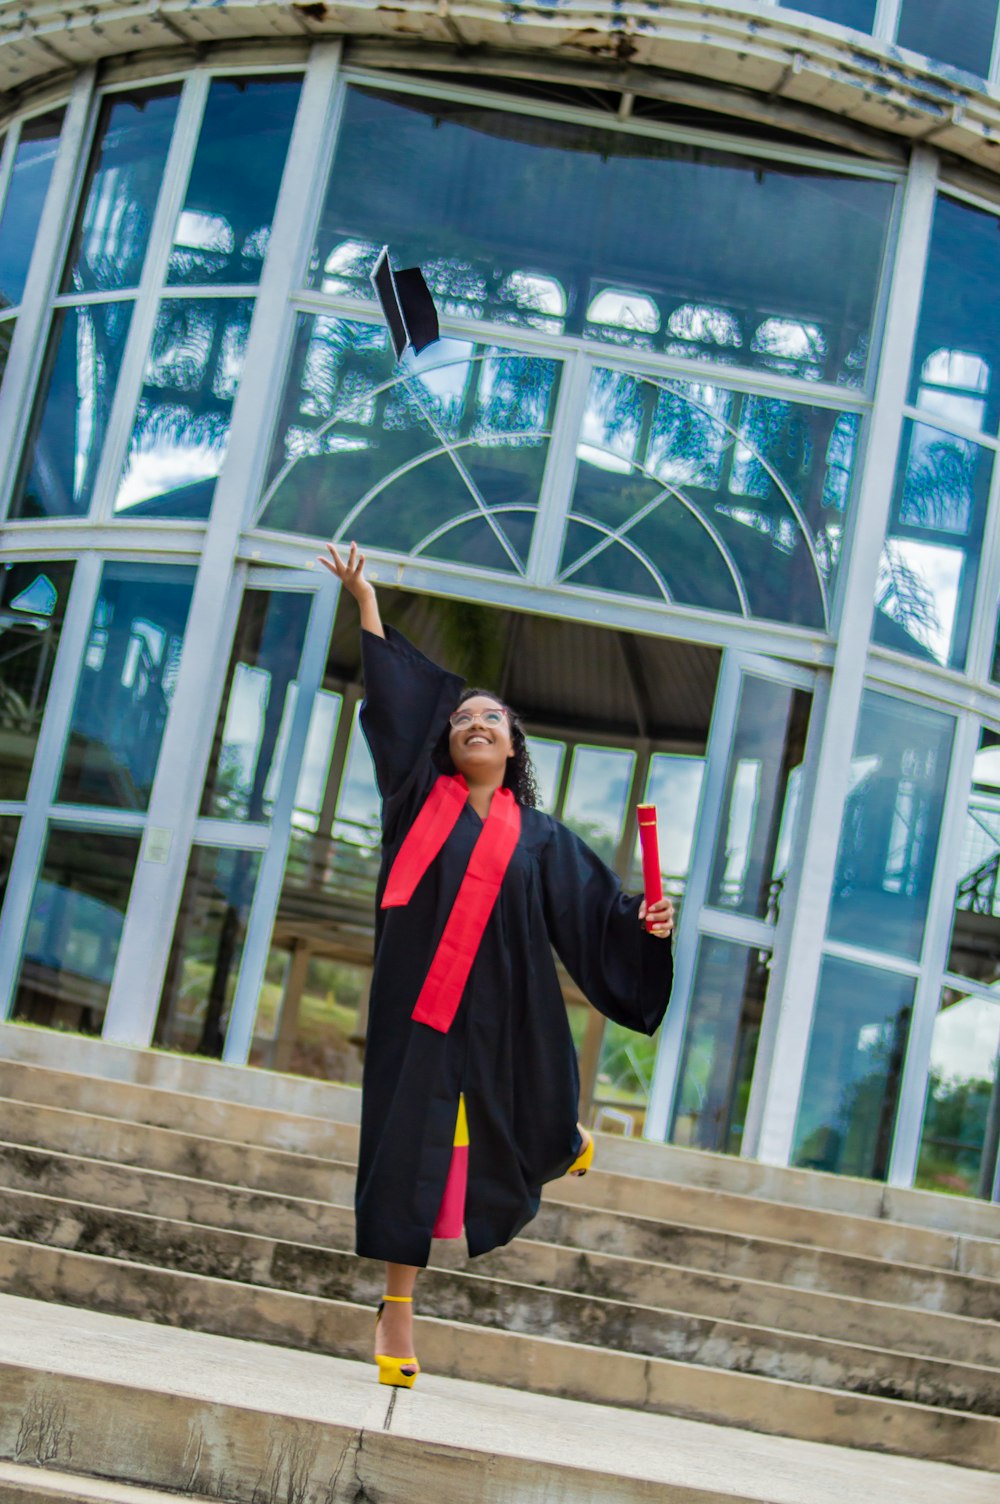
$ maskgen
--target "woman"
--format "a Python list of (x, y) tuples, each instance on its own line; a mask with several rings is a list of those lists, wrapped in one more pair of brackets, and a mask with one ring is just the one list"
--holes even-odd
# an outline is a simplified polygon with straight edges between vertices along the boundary
[(647, 932), (645, 903), (622, 894), (618, 879), (575, 834), (539, 810), (523, 731), (513, 713), (493, 694), (464, 690), (461, 679), (437, 666), (381, 621), (374, 589), (364, 576), (364, 559), (353, 542), (346, 563), (331, 544), (322, 561), (360, 605), (365, 693), (361, 717), (382, 798), (383, 849), (365, 1067), (356, 1205), (358, 1254), (386, 1262), (386, 1297), (379, 1309), (375, 1354), (381, 1382), (411, 1387), (419, 1370), (413, 1347), (412, 1300), (417, 1271), (427, 1263), (433, 1236), (459, 1236), (463, 1222), (470, 1255), (477, 1256), (511, 1240), (537, 1212), (542, 1183), (588, 1166), (594, 1144), (576, 1120), (579, 1083), (575, 1054), (551, 947), (592, 1003), (614, 1021), (652, 1035), (670, 998), (672, 909), (668, 899), (651, 906)]

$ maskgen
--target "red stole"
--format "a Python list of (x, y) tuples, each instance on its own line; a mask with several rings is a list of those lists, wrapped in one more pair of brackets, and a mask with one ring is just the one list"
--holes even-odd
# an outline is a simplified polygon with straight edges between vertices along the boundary
[[(449, 1032), (484, 932), (520, 834), (520, 808), (510, 790), (502, 788), (494, 792), (488, 814), (474, 848), (455, 900), (411, 1017), (443, 1033)], [(431, 862), (439, 853), (457, 821), (467, 798), (468, 786), (461, 775), (438, 777), (393, 862), (380, 907), (406, 906)]]

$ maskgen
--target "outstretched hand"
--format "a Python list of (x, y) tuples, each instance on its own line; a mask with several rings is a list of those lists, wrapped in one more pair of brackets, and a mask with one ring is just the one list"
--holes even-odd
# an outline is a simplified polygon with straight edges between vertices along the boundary
[(645, 899), (641, 902), (638, 916), (640, 923), (644, 924), (648, 916), (653, 922), (649, 932), (656, 937), (663, 939), (667, 938), (672, 934), (674, 927), (674, 908), (672, 902), (667, 898), (662, 898), (647, 908)]
[(326, 544), (328, 554), (319, 556), (317, 560), (337, 578), (348, 592), (360, 602), (370, 597), (374, 592), (374, 588), (364, 576), (365, 555), (359, 552), (356, 543), (352, 542), (347, 561), (343, 560), (333, 543)]

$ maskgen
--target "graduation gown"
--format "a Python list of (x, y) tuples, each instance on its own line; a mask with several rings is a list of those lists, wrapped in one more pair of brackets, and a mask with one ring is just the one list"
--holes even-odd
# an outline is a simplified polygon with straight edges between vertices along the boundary
[[(375, 1259), (424, 1267), (451, 1160), (459, 1095), (464, 1092), (470, 1141), (464, 1225), (470, 1255), (479, 1255), (512, 1239), (537, 1212), (542, 1184), (565, 1174), (582, 1147), (577, 1125), (579, 1084), (576, 1056), (551, 948), (587, 997), (609, 1019), (651, 1035), (666, 1012), (672, 978), (671, 943), (648, 935), (638, 920), (639, 898), (624, 895), (618, 878), (581, 839), (551, 816), (522, 805), (520, 834), (451, 1026), (446, 1034), (410, 1017), (484, 822), (467, 803), (440, 852), (426, 870), (407, 906), (378, 910), (364, 1073), (356, 1209), (356, 1252)], [(377, 901), (400, 846), (441, 771), (432, 754), (464, 687), (462, 679), (438, 667), (389, 627), (385, 639), (362, 632), (365, 696), (360, 721), (373, 758), (382, 804), (383, 851)]]

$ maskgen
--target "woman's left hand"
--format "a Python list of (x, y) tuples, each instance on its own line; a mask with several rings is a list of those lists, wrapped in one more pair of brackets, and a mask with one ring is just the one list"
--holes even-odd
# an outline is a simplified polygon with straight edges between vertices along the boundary
[(648, 932), (658, 938), (665, 939), (672, 934), (674, 926), (674, 908), (672, 902), (667, 898), (662, 898), (648, 908), (644, 899), (641, 903), (638, 916), (640, 923), (644, 924), (648, 916), (653, 921), (652, 926)]

